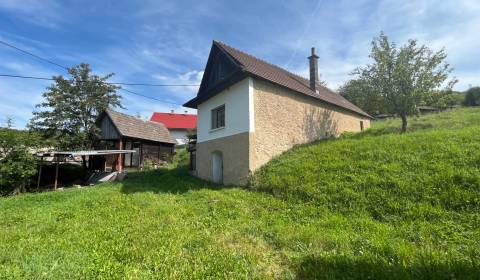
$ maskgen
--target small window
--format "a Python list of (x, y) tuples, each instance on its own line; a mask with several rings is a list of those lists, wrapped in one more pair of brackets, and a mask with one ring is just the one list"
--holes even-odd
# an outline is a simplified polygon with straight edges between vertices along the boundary
[(225, 127), (225, 105), (223, 105), (211, 110), (211, 129), (214, 129), (221, 128)]
[(364, 129), (364, 125), (363, 121), (360, 121), (360, 130), (363, 131)]

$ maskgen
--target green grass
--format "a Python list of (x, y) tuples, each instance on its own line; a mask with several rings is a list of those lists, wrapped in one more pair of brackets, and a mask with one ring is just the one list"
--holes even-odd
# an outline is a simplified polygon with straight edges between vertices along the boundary
[(135, 173), (122, 183), (111, 183), (89, 188), (25, 195), (0, 199), (0, 278), (66, 279), (70, 278), (189, 279), (269, 279), (273, 278), (294, 279), (478, 279), (480, 274), (480, 109), (462, 109), (410, 120), (411, 133), (398, 134), (399, 121), (374, 122), (373, 128), (363, 133), (296, 147), (268, 164), (257, 173), (250, 189), (232, 187), (226, 188), (205, 182), (190, 176), (184, 166), (177, 161), (175, 167), (143, 173)]

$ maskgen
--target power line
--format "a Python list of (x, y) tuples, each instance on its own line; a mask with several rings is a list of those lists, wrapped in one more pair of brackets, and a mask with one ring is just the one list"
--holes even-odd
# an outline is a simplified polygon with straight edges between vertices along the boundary
[[(142, 94), (123, 88), (120, 87), (119, 89), (131, 94), (132, 94), (160, 102), (168, 104), (183, 106), (183, 104), (176, 103), (163, 100), (153, 97), (152, 97)], [(43, 77), (26, 76), (16, 75), (4, 74), (0, 74), (0, 77), (22, 78), (25, 79), (46, 80), (52, 81), (56, 79)], [(181, 86), (179, 85), (157, 85), (160, 86)], [(105, 82), (103, 83), (110, 84), (119, 84), (117, 83), (111, 83)], [(88, 82), (86, 81), (78, 81), (81, 82)], [(122, 85), (126, 85), (124, 82)]]
[(45, 80), (55, 80), (52, 78), (39, 77), (27, 76), (16, 75), (4, 74), (0, 74), (0, 77), (4, 77), (19, 78), (28, 79)]
[[(132, 83), (112, 82), (103, 82), (106, 84), (115, 85), (136, 86), (146, 86), (167, 87), (183, 87), (198, 86), (200, 85), (190, 84), (152, 84)], [(27, 76), (19, 75), (5, 74), (0, 74), (0, 77), (22, 78), (27, 79), (48, 80), (55, 80), (52, 78), (43, 77)]]
[[(103, 83), (112, 85), (135, 86), (143, 86), (166, 87), (175, 87), (180, 86), (184, 87), (191, 86), (198, 86), (200, 85), (186, 84), (157, 84), (141, 83), (107, 82)], [(41, 57), (30, 52), (17, 47), (4, 41), (0, 40), (0, 43), (4, 45), (41, 60), (51, 64), (62, 68), (68, 71), (69, 68), (59, 64), (47, 59)], [(157, 98), (145, 95), (120, 87), (120, 89), (128, 93), (143, 97), (149, 99), (168, 104), (183, 106), (183, 104), (180, 104), (162, 100)], [(0, 77), (20, 78), (27, 79), (44, 80), (48, 80), (53, 81), (53, 78), (40, 77), (30, 76), (14, 75), (8, 74), (0, 74)]]
[(132, 94), (140, 96), (146, 98), (150, 99), (164, 103), (169, 104), (181, 106), (183, 107), (183, 104), (180, 104), (171, 102), (158, 99), (154, 97), (147, 96), (139, 93), (133, 92), (133, 91), (122, 88), (120, 88), (120, 89)]
[(68, 71), (68, 67), (63, 66), (48, 59), (41, 57), (30, 52), (17, 47), (4, 41), (0, 40), (0, 44), (2, 44), (6, 46), (14, 49), (31, 56), (43, 61), (51, 64), (64, 69)]
[(109, 84), (113, 84), (118, 85), (139, 86), (145, 86), (160, 87), (171, 86), (171, 87), (175, 86), (188, 87), (194, 87), (201, 86), (198, 84), (158, 84), (140, 83), (131, 83), (113, 82)]
[[(59, 67), (63, 69), (68, 71), (70, 69), (67, 67), (62, 65), (48, 59), (41, 57), (30, 52), (22, 49), (4, 41), (0, 40), (0, 44), (2, 44), (6, 46), (14, 49), (26, 54), (43, 61)], [(198, 86), (200, 85), (194, 84), (162, 84), (140, 83), (125, 83), (121, 82), (113, 83), (115, 82), (110, 82), (106, 84), (118, 85), (139, 86), (165, 87), (163, 86), (182, 86), (186, 87), (193, 86)], [(25, 76), (9, 75), (0, 75), (0, 76), (9, 77), (26, 78)], [(52, 79), (46, 78), (32, 77), (27, 77), (32, 79), (49, 80), (54, 80)]]

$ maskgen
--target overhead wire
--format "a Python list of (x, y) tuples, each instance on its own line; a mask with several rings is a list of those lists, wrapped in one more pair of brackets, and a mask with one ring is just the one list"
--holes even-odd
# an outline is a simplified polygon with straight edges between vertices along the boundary
[[(200, 86), (195, 84), (161, 84), (139, 83), (113, 82), (103, 82), (110, 85), (129, 86), (141, 86), (164, 87), (185, 87)], [(31, 52), (18, 47), (4, 41), (0, 39), (0, 44), (7, 46), (37, 59), (43, 61), (61, 68), (68, 71), (69, 68), (53, 61), (42, 57), (35, 54)], [(128, 93), (132, 94), (167, 104), (178, 105), (182, 106), (182, 104), (175, 103), (142, 94), (120, 87), (120, 89)], [(0, 77), (21, 78), (25, 79), (46, 80), (50, 80), (52, 81), (56, 79), (44, 77), (29, 76), (8, 74), (0, 74)]]
[[(139, 93), (120, 87), (119, 89), (132, 94), (146, 98), (164, 103), (183, 106), (182, 104), (172, 102), (164, 100), (149, 96)], [(0, 77), (22, 78), (25, 79), (46, 80), (53, 81), (56, 79), (52, 78), (41, 77), (29, 76), (14, 75), (6, 74), (0, 74)], [(113, 83), (105, 82), (107, 84), (113, 84), (115, 85), (117, 83)], [(82, 82), (84, 81), (80, 81), (78, 82)]]

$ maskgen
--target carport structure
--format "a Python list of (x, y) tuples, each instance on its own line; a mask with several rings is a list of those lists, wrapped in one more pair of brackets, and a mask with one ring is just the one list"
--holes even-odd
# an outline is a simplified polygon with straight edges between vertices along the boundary
[(51, 157), (52, 159), (51, 163), (55, 164), (55, 169), (54, 190), (57, 190), (58, 182), (59, 166), (60, 162), (65, 162), (68, 157), (71, 157), (75, 162), (75, 158), (80, 157), (89, 157), (89, 162), (91, 163), (92, 158), (97, 157), (113, 156), (117, 155), (116, 167), (116, 171), (118, 174), (122, 173), (123, 168), (122, 161), (123, 155), (136, 153), (134, 150), (87, 150), (85, 151), (53, 151), (49, 152), (37, 153), (36, 156), (40, 158), (39, 163), (39, 169), (37, 183), (37, 190), (40, 186), (40, 182), (42, 174), (42, 168), (45, 162), (44, 159), (46, 157)]

